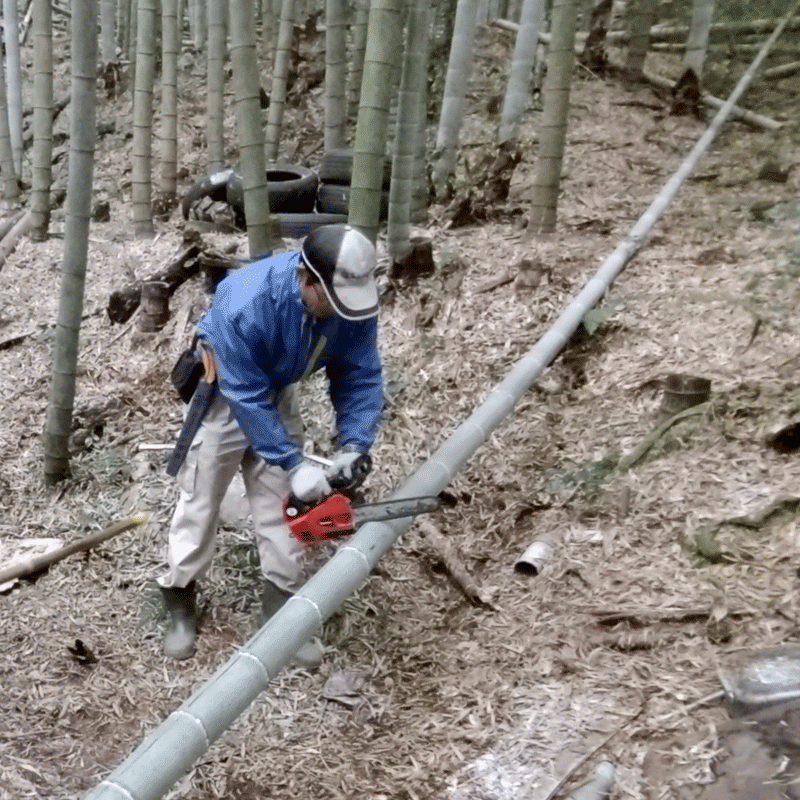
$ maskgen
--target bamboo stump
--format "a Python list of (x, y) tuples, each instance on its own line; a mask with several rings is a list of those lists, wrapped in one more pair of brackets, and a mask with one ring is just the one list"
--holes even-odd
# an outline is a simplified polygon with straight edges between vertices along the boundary
[(139, 330), (143, 332), (156, 332), (162, 329), (170, 317), (169, 306), (169, 288), (166, 282), (153, 280), (144, 282), (141, 288), (141, 302), (138, 323)]

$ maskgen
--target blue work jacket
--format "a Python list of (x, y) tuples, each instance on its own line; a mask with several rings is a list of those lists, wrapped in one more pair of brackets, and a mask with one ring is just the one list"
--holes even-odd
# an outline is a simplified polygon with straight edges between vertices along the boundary
[(326, 368), (331, 400), (335, 411), (338, 443), (343, 448), (366, 452), (372, 445), (382, 405), (381, 371), (377, 347), (377, 318), (351, 322), (336, 315), (329, 318), (316, 318), (306, 312), (302, 304), (297, 274), (299, 251), (291, 251), (256, 261), (235, 270), (218, 285), (213, 305), (198, 324), (198, 336), (213, 351), (219, 388), (254, 451), (269, 463), (290, 469), (302, 461), (302, 453), (291, 439), (276, 410), (276, 397), (282, 389), (322, 367)]

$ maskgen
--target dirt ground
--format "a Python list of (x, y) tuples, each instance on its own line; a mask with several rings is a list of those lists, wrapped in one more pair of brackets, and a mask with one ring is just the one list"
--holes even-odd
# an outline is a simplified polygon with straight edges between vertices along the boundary
[[(726, 663), (748, 651), (798, 642), (798, 457), (766, 446), (766, 436), (800, 416), (798, 276), (800, 272), (800, 168), (780, 184), (756, 177), (767, 161), (797, 162), (799, 138), (795, 79), (755, 86), (742, 104), (786, 123), (777, 134), (730, 122), (592, 318), (592, 335), (577, 335), (448, 488), (455, 503), (430, 519), (450, 549), (427, 528), (413, 526), (323, 630), (327, 656), (318, 672), (287, 669), (169, 793), (171, 799), (549, 800), (566, 797), (602, 759), (617, 766), (612, 798), (639, 800), (797, 797), (796, 713), (782, 709), (769, 720), (744, 721), (718, 696)], [(123, 98), (98, 110), (117, 130), (98, 141), (94, 198), (111, 202), (111, 221), (92, 224), (75, 414), (73, 477), (52, 491), (43, 486), (41, 436), (48, 399), (51, 345), (58, 301), (63, 221), (56, 215), (48, 243), (21, 241), (0, 272), (0, 384), (5, 412), (0, 427), (0, 545), (46, 536), (71, 541), (143, 508), (148, 524), (62, 562), (0, 594), (0, 800), (65, 800), (84, 796), (251, 636), (257, 603), (258, 568), (235, 490), (221, 527), (219, 555), (202, 590), (204, 617), (196, 658), (177, 664), (162, 657), (163, 610), (151, 581), (163, 567), (165, 532), (175, 501), (175, 485), (163, 472), (168, 445), (180, 425), (180, 410), (166, 376), (208, 300), (202, 280), (188, 281), (172, 297), (170, 322), (156, 335), (109, 323), (105, 310), (110, 291), (160, 269), (180, 252), (183, 223), (177, 212), (152, 242), (132, 239), (129, 170), (130, 103)], [(577, 70), (556, 237), (526, 243), (523, 232), (535, 159), (536, 107), (527, 118), (509, 200), (481, 224), (452, 228), (445, 206), (433, 206), (428, 224), (438, 268), (432, 277), (387, 288), (380, 329), (389, 405), (375, 451), (376, 469), (367, 484), (371, 499), (385, 495), (417, 467), (543, 334), (635, 222), (705, 129), (694, 117), (673, 117), (657, 92)], [(506, 30), (480, 28), (458, 178), (493, 144), (494, 112), (513, 38)], [(203, 171), (201, 69), (186, 58), (182, 74), (181, 161), (187, 183)], [(287, 112), (287, 142), (295, 159), (314, 168), (321, 154), (320, 87)], [(664, 379), (675, 372), (711, 380), (709, 404), (664, 427)], [(331, 422), (319, 380), (304, 392), (308, 436), (319, 453), (328, 452)], [(520, 553), (545, 534), (552, 554), (537, 575), (514, 570)], [(524, 257), (540, 264), (539, 280), (485, 285)], [(208, 234), (218, 249), (245, 254), (244, 236)], [(651, 66), (674, 78), (675, 64), (664, 58)]]

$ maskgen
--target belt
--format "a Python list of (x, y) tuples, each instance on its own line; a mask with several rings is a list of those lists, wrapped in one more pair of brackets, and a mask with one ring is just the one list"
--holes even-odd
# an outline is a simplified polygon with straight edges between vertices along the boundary
[(200, 343), (199, 347), (204, 369), (204, 374), (199, 381), (191, 400), (180, 432), (166, 468), (167, 474), (173, 477), (177, 475), (187, 455), (188, 451), (205, 415), (213, 401), (217, 391), (215, 362), (212, 351)]

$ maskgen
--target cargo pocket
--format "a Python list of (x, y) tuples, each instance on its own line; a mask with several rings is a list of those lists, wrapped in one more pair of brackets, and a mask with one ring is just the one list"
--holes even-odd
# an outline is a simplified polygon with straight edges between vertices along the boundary
[(183, 464), (181, 466), (176, 477), (176, 481), (180, 489), (184, 492), (190, 495), (194, 494), (196, 483), (198, 469), (199, 453), (201, 445), (201, 436), (199, 431), (187, 453)]

